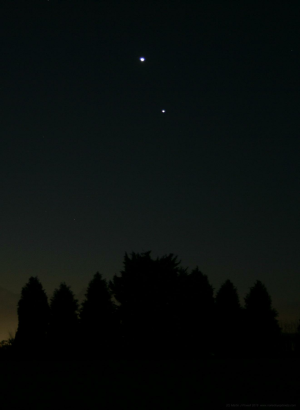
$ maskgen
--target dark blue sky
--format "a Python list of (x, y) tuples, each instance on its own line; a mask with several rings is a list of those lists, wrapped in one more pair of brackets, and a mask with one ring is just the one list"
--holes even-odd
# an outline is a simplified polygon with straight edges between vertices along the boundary
[[(50, 297), (61, 281), (66, 281), (76, 294), (85, 288), (97, 270), (109, 279), (121, 270), (124, 253), (152, 250), (153, 257), (171, 253), (177, 254), (184, 267), (194, 268), (197, 264), (217, 291), (225, 279), (232, 279), (242, 298), (258, 278), (264, 283), (272, 296), (274, 306), (282, 316), (294, 319), (300, 318), (299, 231), (299, 176), (300, 6), (298, 1), (183, 1), (119, 2), (107, 1), (28, 0), (24, 1), (1, 1), (0, 12), (1, 55), (0, 114), (1, 147), (0, 151), (1, 185), (0, 218), (0, 286), (18, 294), (31, 276), (38, 276)], [(140, 55), (147, 59), (143, 64), (139, 60)]]

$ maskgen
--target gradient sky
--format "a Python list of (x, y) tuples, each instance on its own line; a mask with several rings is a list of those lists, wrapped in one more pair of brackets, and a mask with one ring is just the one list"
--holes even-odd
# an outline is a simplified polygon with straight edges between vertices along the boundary
[(300, 6), (299, 1), (163, 1), (136, 2), (56, 0), (2, 1), (0, 8), (1, 59), (0, 110), (1, 145), (0, 150), (1, 186), (0, 213), (0, 287), (18, 294), (31, 276), (38, 276), (49, 296), (64, 280), (78, 295), (98, 270), (109, 280), (122, 269), (124, 253), (152, 251), (153, 258), (171, 253), (179, 256), (183, 266), (191, 269), (198, 265), (216, 290), (229, 278), (238, 289), (241, 300), (258, 278), (265, 284), (281, 317), (291, 319), (300, 319), (299, 230), (299, 176)]

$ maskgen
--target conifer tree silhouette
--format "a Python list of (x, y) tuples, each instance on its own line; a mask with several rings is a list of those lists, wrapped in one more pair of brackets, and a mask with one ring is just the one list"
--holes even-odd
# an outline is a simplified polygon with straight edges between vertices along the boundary
[(214, 352), (215, 324), (215, 303), (213, 295), (213, 288), (209, 282), (207, 277), (196, 267), (191, 273), (182, 275), (177, 310), (181, 313), (179, 317), (179, 335), (178, 340), (181, 347), (183, 358), (201, 358), (210, 357)]
[(177, 257), (172, 254), (164, 256), (155, 260), (150, 256), (151, 251), (140, 254), (132, 252), (130, 258), (126, 252), (124, 258), (124, 268), (119, 277), (115, 275), (110, 283), (110, 287), (115, 298), (120, 304), (119, 310), (125, 349), (127, 357), (132, 358), (162, 358), (173, 357), (176, 343), (175, 336), (175, 310), (177, 286), (177, 279), (180, 271), (179, 264)]
[(281, 331), (277, 319), (278, 313), (272, 306), (271, 298), (265, 286), (261, 281), (257, 280), (253, 287), (252, 286), (245, 298), (245, 313), (244, 317), (246, 333), (245, 334), (245, 355), (252, 357), (275, 357), (280, 354), (281, 338)]
[(118, 319), (115, 305), (113, 304), (107, 281), (98, 271), (89, 284), (85, 297), (80, 310), (80, 325), (81, 343), (83, 351), (83, 358), (100, 359), (106, 357), (114, 358), (117, 354), (115, 350), (117, 343), (120, 343), (118, 331)]
[(297, 327), (297, 331), (295, 335), (295, 356), (299, 358), (300, 358), (300, 321), (299, 319), (299, 323)]
[(227, 280), (220, 288), (216, 295), (215, 302), (216, 300), (216, 354), (222, 357), (239, 357), (241, 353), (241, 339), (243, 338), (242, 323), (242, 308), (240, 304), (238, 294), (236, 289), (231, 281)]
[(58, 289), (55, 290), (50, 302), (50, 320), (49, 324), (48, 337), (47, 336), (50, 357), (55, 360), (71, 360), (77, 357), (79, 345), (78, 344), (78, 335), (79, 337), (78, 328), (79, 324), (78, 311), (79, 307), (78, 302), (70, 288), (63, 281)]
[(18, 358), (28, 360), (37, 359), (45, 355), (46, 341), (46, 336), (49, 320), (49, 315), (50, 311), (47, 296), (40, 282), (37, 277), (30, 277), (28, 283), (22, 288), (21, 297), (18, 303), (18, 327), (14, 342), (14, 347)]

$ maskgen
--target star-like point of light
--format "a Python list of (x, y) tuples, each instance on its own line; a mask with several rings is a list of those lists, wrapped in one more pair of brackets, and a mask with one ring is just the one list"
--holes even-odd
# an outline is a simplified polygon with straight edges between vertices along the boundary
[(146, 61), (145, 60), (145, 58), (144, 57), (140, 57), (139, 61), (140, 60), (142, 62)]

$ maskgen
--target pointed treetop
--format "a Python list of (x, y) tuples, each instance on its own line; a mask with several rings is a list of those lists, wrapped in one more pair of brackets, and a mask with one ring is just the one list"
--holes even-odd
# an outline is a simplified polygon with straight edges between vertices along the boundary
[(258, 279), (245, 297), (245, 308), (249, 311), (260, 313), (268, 312), (273, 314), (275, 316), (279, 316), (276, 310), (272, 308), (272, 303), (271, 298), (267, 290), (265, 285)]
[(228, 278), (222, 285), (216, 295), (216, 300), (217, 306), (218, 306), (222, 309), (234, 308), (238, 309), (241, 307), (237, 290), (233, 284)]

